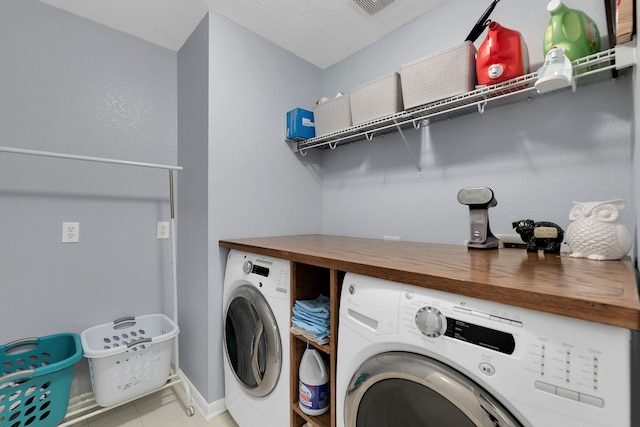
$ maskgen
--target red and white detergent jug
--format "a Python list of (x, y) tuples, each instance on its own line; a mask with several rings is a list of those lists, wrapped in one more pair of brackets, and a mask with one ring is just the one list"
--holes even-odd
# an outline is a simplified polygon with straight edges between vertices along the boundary
[(520, 32), (504, 27), (493, 20), (488, 27), (488, 34), (478, 50), (476, 61), (476, 69), (478, 85), (490, 85), (524, 75), (530, 72), (529, 56), (526, 44)]

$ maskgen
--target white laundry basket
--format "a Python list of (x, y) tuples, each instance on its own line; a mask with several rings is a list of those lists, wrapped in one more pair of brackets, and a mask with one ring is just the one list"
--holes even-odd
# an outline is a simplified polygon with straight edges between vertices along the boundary
[(165, 384), (169, 377), (173, 351), (173, 340), (179, 333), (179, 327), (164, 314), (150, 314), (142, 316), (124, 318), (89, 328), (81, 333), (81, 339), (84, 355), (89, 361), (92, 383), (97, 404), (104, 407), (113, 405), (145, 393)]

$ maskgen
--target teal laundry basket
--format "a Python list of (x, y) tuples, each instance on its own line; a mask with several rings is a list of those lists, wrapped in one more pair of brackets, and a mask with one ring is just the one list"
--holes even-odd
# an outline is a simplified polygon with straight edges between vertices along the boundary
[(0, 427), (54, 427), (66, 416), (74, 366), (81, 358), (83, 354), (79, 335), (71, 333), (64, 333), (36, 338), (28, 338), (16, 341), (0, 346)]

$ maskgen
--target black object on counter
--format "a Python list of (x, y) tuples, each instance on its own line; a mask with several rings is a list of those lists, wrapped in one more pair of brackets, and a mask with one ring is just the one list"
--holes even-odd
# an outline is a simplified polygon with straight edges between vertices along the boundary
[(488, 208), (497, 206), (497, 201), (492, 190), (487, 187), (471, 187), (464, 188), (458, 192), (457, 198), (460, 203), (469, 206), (470, 230), (470, 238), (467, 245), (469, 248), (480, 249), (493, 249), (498, 248), (499, 240), (492, 234), (489, 224)]
[(541, 221), (543, 222), (535, 222), (529, 219), (512, 222), (512, 226), (522, 239), (527, 245), (527, 252), (536, 252), (541, 249), (545, 253), (554, 254), (559, 254), (564, 237), (564, 232), (561, 227), (551, 222)]

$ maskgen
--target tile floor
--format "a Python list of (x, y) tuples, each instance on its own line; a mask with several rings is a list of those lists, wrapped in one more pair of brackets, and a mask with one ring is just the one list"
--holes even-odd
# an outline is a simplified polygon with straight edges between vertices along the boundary
[(207, 427), (238, 427), (228, 412), (222, 414), (207, 422), (198, 411), (191, 417), (187, 417), (180, 386), (162, 390), (83, 421), (76, 423), (72, 427)]

